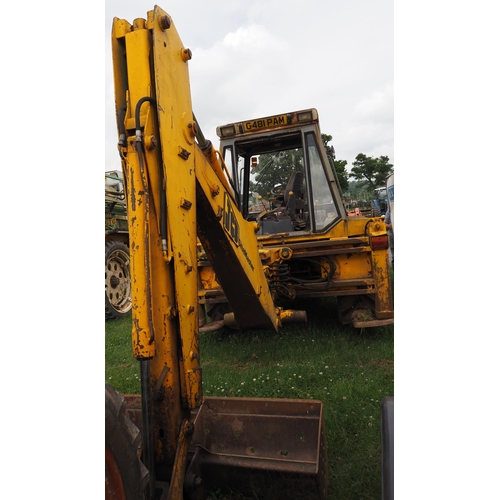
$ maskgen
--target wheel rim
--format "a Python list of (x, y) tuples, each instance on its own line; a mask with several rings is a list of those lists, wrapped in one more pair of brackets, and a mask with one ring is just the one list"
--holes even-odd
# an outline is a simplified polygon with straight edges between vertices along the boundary
[(123, 483), (119, 467), (111, 450), (106, 445), (105, 456), (105, 500), (126, 500), (126, 498)]
[(131, 308), (132, 304), (130, 298), (130, 285), (129, 258), (126, 252), (119, 250), (115, 250), (109, 257), (105, 265), (105, 285), (106, 295), (111, 306), (120, 313), (127, 313)]

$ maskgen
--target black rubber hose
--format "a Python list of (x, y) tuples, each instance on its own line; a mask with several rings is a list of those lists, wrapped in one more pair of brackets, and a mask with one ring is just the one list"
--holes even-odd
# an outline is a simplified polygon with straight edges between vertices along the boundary
[(142, 142), (141, 134), (140, 129), (140, 109), (143, 103), (145, 102), (149, 102), (152, 104), (156, 104), (156, 102), (153, 98), (149, 97), (142, 97), (138, 102), (136, 106), (135, 113), (136, 135), (136, 140)]
[(126, 131), (124, 122), (126, 111), (126, 107), (122, 107), (120, 108), (119, 108), (117, 113), (119, 134), (119, 138), (118, 145), (123, 147), (126, 145), (125, 142)]

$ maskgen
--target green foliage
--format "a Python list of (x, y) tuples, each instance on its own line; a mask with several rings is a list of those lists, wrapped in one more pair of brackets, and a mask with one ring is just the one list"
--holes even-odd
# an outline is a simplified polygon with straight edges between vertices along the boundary
[[(293, 149), (271, 154), (260, 154), (258, 166), (252, 172), (254, 180), (250, 182), (250, 192), (258, 192), (262, 197), (266, 198), (276, 193), (278, 189), (284, 190), (289, 179), (292, 173), (296, 171), (303, 171), (304, 162), (302, 149)], [(336, 172), (340, 187), (343, 192), (347, 191), (349, 187), (348, 180), (348, 173), (346, 169), (347, 160), (336, 160), (333, 146), (328, 144), (332, 139), (332, 135), (322, 134), (321, 136), (331, 168)]]
[(250, 192), (256, 192), (266, 198), (276, 193), (278, 189), (284, 190), (292, 173), (296, 171), (303, 171), (303, 156), (302, 149), (293, 149), (271, 154), (261, 154), (259, 158), (259, 162), (253, 171), (255, 182), (250, 181)]
[(357, 155), (350, 173), (349, 177), (359, 181), (366, 181), (373, 192), (375, 188), (384, 186), (386, 179), (393, 171), (393, 165), (389, 163), (389, 158), (386, 156), (381, 156), (378, 158), (368, 157), (361, 153)]
[(333, 165), (336, 172), (340, 187), (343, 193), (347, 191), (349, 187), (348, 178), (348, 173), (346, 169), (347, 161), (345, 160), (337, 160), (333, 159)]
[(356, 200), (356, 206), (363, 209), (370, 208), (371, 204), (370, 205), (371, 200), (375, 199), (375, 194), (374, 190), (370, 187), (366, 181), (350, 181), (349, 184), (348, 197), (352, 200)]
[(347, 161), (345, 160), (335, 160), (335, 152), (334, 147), (328, 144), (332, 139), (332, 135), (321, 134), (322, 139), (327, 155), (329, 161), (332, 168), (336, 173), (340, 188), (344, 194), (349, 188), (348, 177), (348, 173), (346, 169)]

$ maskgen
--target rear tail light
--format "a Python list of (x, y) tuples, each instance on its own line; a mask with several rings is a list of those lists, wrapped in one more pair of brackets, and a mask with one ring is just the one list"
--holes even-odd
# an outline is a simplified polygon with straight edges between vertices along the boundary
[(381, 236), (372, 236), (371, 239), (371, 247), (374, 249), (387, 249), (389, 245), (388, 244), (388, 235), (383, 235)]

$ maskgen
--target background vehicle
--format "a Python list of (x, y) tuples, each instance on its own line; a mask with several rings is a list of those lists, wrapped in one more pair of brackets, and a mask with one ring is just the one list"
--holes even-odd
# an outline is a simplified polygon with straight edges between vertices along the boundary
[(385, 215), (388, 207), (387, 191), (386, 187), (384, 187), (375, 189), (375, 199), (371, 201), (371, 216), (378, 216)]
[(386, 184), (388, 203), (390, 208), (391, 214), (391, 218), (393, 229), (394, 232), (394, 174), (392, 174), (387, 178), (386, 183)]
[[(356, 271), (349, 282), (351, 297), (374, 295), (375, 313), (392, 315), (392, 308), (379, 299), (386, 291), (383, 276), (368, 276), (387, 256), (387, 238), (382, 220), (361, 219), (350, 224), (333, 194), (309, 187), (319, 203), (299, 203), (299, 182), (282, 196), (289, 215), (268, 211), (256, 216), (244, 202), (246, 192), (236, 189), (211, 143), (205, 140), (192, 111), (187, 63), (192, 53), (183, 46), (170, 16), (157, 6), (143, 19), (134, 19), (133, 24), (114, 18), (112, 44), (117, 124), (125, 188), (128, 219), (132, 300), (132, 351), (140, 363), (141, 395), (134, 409), (130, 400), (127, 409), (142, 431), (142, 445), (138, 430), (127, 417), (124, 399), (106, 385), (106, 493), (109, 498), (135, 498), (205, 499), (211, 487), (230, 485), (247, 493), (261, 491), (266, 498), (326, 498), (328, 484), (326, 443), (322, 401), (307, 400), (203, 397), (199, 342), (199, 283), (208, 275), (218, 283), (231, 310), (232, 318), (240, 328), (260, 328), (278, 331), (284, 321), (303, 316), (275, 302), (286, 282), (281, 279), (281, 266), (298, 254), (296, 273), (310, 258), (316, 262), (308, 268), (331, 281), (337, 256), (353, 259), (367, 276), (359, 276)], [(323, 155), (315, 141), (317, 124), (310, 123), (307, 153), (316, 173), (324, 163), (314, 155)], [(286, 241), (280, 225), (310, 234), (303, 248), (298, 237)], [(201, 251), (206, 257), (208, 273), (197, 272)], [(275, 217), (281, 230), (276, 234)], [(314, 297), (315, 288), (305, 291)], [(338, 237), (333, 243), (329, 232)], [(360, 261), (369, 257), (369, 265)]]
[(116, 319), (124, 316), (131, 310), (131, 295), (128, 238), (128, 228), (122, 171), (107, 171), (105, 175), (105, 319)]

